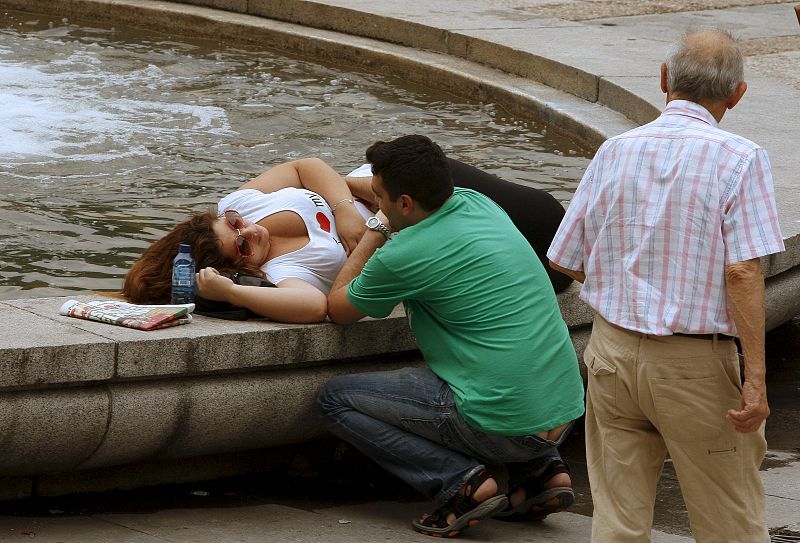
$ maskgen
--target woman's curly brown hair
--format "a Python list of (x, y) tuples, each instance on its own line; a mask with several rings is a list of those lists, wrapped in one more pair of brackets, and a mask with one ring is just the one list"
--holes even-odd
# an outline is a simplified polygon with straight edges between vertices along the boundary
[(223, 256), (213, 225), (218, 218), (214, 210), (194, 215), (189, 219), (175, 226), (169, 233), (149, 247), (133, 265), (127, 274), (123, 283), (122, 296), (132, 303), (145, 304), (160, 304), (171, 303), (172, 261), (176, 254), (180, 243), (190, 243), (197, 270), (207, 267), (212, 267), (222, 272), (237, 272), (264, 277), (264, 273), (258, 267), (241, 259), (232, 260)]

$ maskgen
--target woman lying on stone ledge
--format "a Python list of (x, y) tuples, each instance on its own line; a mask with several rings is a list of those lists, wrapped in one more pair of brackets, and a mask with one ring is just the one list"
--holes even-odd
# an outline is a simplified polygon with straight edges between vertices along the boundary
[[(292, 323), (323, 322), (327, 313), (327, 294), (350, 250), (355, 247), (365, 229), (365, 217), (371, 215), (364, 206), (354, 200), (343, 178), (320, 159), (307, 158), (275, 166), (221, 199), (216, 210), (193, 215), (151, 246), (133, 266), (125, 278), (122, 294), (133, 303), (169, 303), (171, 287), (171, 263), (180, 243), (190, 243), (197, 270), (196, 289), (198, 295), (207, 300), (225, 301), (276, 321)], [(224, 272), (263, 276), (279, 288), (267, 288), (235, 284), (233, 280), (219, 273)]]
[[(197, 270), (196, 293), (204, 299), (225, 302), (279, 322), (310, 323), (323, 321), (327, 313), (327, 294), (341, 267), (365, 230), (365, 219), (373, 214), (366, 206), (372, 206), (371, 175), (368, 166), (360, 168), (344, 179), (320, 159), (307, 158), (274, 166), (219, 201), (216, 211), (195, 214), (148, 248), (127, 274), (121, 294), (131, 302), (149, 304), (170, 303), (171, 264), (180, 243), (190, 243)], [(505, 210), (542, 259), (564, 213), (562, 205), (546, 192), (508, 182), (455, 160), (448, 158), (455, 185), (474, 189), (487, 195)], [(279, 288), (266, 288), (237, 284), (227, 276), (235, 273), (264, 277)], [(572, 280), (546, 267), (556, 291), (564, 290)]]

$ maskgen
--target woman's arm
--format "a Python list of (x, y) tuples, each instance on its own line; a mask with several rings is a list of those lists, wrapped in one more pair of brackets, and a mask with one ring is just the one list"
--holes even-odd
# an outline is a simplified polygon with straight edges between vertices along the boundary
[(372, 176), (360, 177), (354, 177), (346, 176), (345, 180), (351, 192), (354, 196), (371, 205), (375, 205), (375, 195), (372, 189)]
[(203, 297), (210, 300), (226, 301), (238, 307), (244, 307), (257, 314), (278, 322), (293, 323), (315, 323), (324, 321), (327, 314), (327, 297), (320, 290), (300, 279), (290, 278), (283, 280), (277, 288), (237, 285), (227, 277), (221, 276), (214, 268), (205, 268), (198, 273), (196, 284), (198, 293)]
[(333, 211), (337, 230), (348, 254), (357, 244), (366, 229), (363, 218), (353, 204), (353, 196), (344, 178), (319, 158), (305, 158), (273, 167), (240, 187), (256, 189), (266, 193), (272, 192), (288, 187), (303, 188), (313, 191), (324, 198)]

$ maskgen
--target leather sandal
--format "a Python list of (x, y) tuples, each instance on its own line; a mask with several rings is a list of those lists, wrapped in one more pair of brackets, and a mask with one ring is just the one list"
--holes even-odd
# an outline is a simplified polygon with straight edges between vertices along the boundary
[[(494, 516), (499, 520), (510, 521), (541, 521), (550, 514), (564, 511), (574, 503), (574, 492), (571, 487), (556, 487), (545, 489), (544, 484), (558, 474), (563, 473), (570, 474), (570, 469), (567, 463), (563, 461), (553, 461), (538, 475), (530, 477), (517, 486), (511, 486), (507, 495), (509, 502), (508, 507)], [(527, 498), (515, 507), (510, 506), (510, 497), (520, 488), (524, 488)]]
[[(412, 522), (413, 528), (420, 533), (436, 537), (456, 537), (464, 530), (479, 523), (483, 519), (488, 518), (507, 507), (508, 500), (506, 495), (500, 494), (480, 502), (474, 500), (474, 494), (486, 480), (492, 478), (483, 468), (468, 480), (464, 488), (464, 493), (460, 492), (444, 505), (431, 514)], [(448, 523), (447, 518), (452, 512), (456, 517), (452, 524)]]

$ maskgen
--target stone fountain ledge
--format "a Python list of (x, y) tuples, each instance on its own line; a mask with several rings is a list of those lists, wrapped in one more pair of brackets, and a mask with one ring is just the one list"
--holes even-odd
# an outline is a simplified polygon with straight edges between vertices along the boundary
[[(65, 297), (0, 302), (0, 436), (0, 498), (52, 494), (193, 478), (258, 468), (258, 460), (226, 457), (232, 453), (307, 441), (325, 434), (311, 404), (321, 384), (332, 375), (421, 363), (402, 313), (345, 327), (328, 324), (306, 326), (277, 324), (264, 321), (234, 322), (198, 317), (193, 324), (149, 333), (59, 316), (57, 312)], [(347, 0), (327, 1), (210, 0), (176, 3), (145, 0), (0, 0), (0, 8), (28, 10), (168, 32), (189, 33), (228, 42), (246, 41), (320, 59), (394, 75), (501, 105), (515, 116), (540, 118), (591, 145), (656, 116), (661, 99), (655, 72), (668, 44), (692, 18), (708, 23), (715, 18), (746, 30), (748, 39), (774, 40), (796, 30), (781, 10), (794, 15), (788, 5), (578, 22), (534, 17), (481, 0), (433, 0), (423, 3)], [(774, 163), (779, 209), (788, 252), (766, 259), (768, 328), (773, 328), (800, 312), (800, 243), (799, 200), (793, 189), (800, 163), (793, 144), (800, 140), (800, 126), (782, 118), (788, 104), (800, 103), (800, 90), (775, 79), (757, 75), (750, 77), (750, 94), (723, 125), (766, 146)], [(592, 312), (577, 298), (577, 284), (558, 297), (579, 354), (585, 344)], [(192, 458), (221, 459), (200, 465)], [(186, 4), (203, 4), (229, 11)]]
[[(58, 310), (67, 297), (0, 301), (0, 436), (0, 500), (201, 479), (268, 469), (271, 457), (235, 454), (307, 442), (327, 435), (312, 403), (323, 383), (335, 375), (355, 372), (378, 371), (423, 364), (401, 307), (384, 319), (368, 319), (352, 325), (289, 325), (260, 320), (234, 322), (199, 316), (189, 325), (147, 332), (58, 315)], [(796, 269), (768, 279), (769, 328), (776, 326), (797, 314), (796, 294), (800, 289), (800, 272)], [(577, 299), (577, 284), (559, 295), (563, 315), (571, 327), (573, 343), (580, 356), (588, 338), (591, 310)], [(91, 296), (76, 296), (80, 300), (97, 299)]]
[[(43, 298), (0, 302), (0, 434), (0, 499), (66, 493), (81, 489), (142, 485), (143, 467), (102, 470), (109, 467), (154, 462), (162, 472), (158, 476), (146, 474), (153, 482), (207, 477), (237, 471), (228, 458), (215, 467), (211, 458), (199, 473), (181, 471), (182, 459), (252, 450), (305, 442), (326, 435), (312, 402), (322, 384), (334, 375), (359, 371), (374, 371), (418, 364), (421, 360), (401, 309), (384, 319), (368, 319), (356, 325), (290, 325), (257, 320), (238, 322), (196, 316), (192, 324), (154, 331), (143, 331), (58, 315), (58, 309), (67, 298)], [(77, 296), (80, 301), (99, 298), (90, 296)], [(79, 477), (64, 477), (80, 470)], [(251, 462), (243, 470), (255, 469)]]

